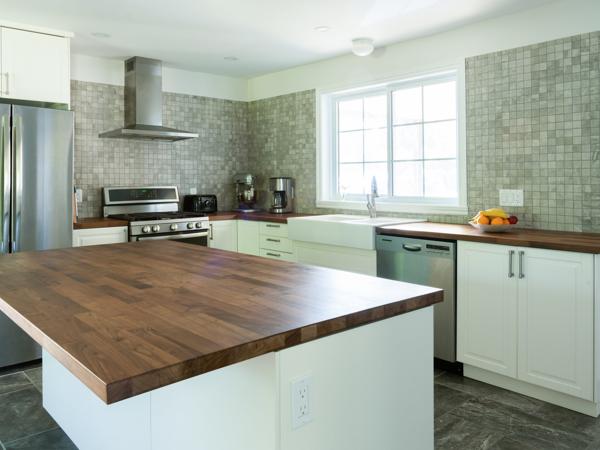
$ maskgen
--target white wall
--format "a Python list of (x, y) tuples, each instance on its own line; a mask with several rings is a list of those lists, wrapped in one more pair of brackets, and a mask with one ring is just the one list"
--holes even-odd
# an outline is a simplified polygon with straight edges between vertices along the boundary
[[(225, 99), (247, 101), (247, 79), (237, 78), (163, 67), (163, 91)], [(93, 57), (74, 53), (71, 57), (71, 79), (75, 80), (120, 85), (124, 85), (124, 66), (121, 60)]]
[(347, 55), (253, 78), (248, 81), (248, 101), (316, 88), (328, 89), (344, 87), (399, 75), (441, 68), (462, 63), (466, 57), (537, 43), (588, 32), (600, 30), (600, 0), (563, 0), (517, 13), (483, 21), (447, 32), (396, 44), (378, 50), (369, 57), (363, 58)]

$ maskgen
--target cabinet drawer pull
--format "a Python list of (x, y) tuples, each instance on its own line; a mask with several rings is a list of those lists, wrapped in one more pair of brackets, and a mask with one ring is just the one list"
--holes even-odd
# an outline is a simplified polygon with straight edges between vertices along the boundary
[(266, 255), (279, 258), (282, 256), (279, 254), (272, 253), (270, 252), (266, 252)]
[(271, 242), (279, 243), (281, 242), (280, 239), (266, 238), (266, 241)]
[(525, 277), (523, 266), (523, 257), (525, 253), (524, 251), (519, 251), (519, 278), (521, 279)]
[(270, 223), (266, 224), (266, 227), (275, 228), (280, 228), (280, 225), (276, 224), (268, 224)]
[(508, 277), (510, 278), (514, 277), (513, 263), (513, 259), (515, 252), (514, 250), (510, 250), (509, 253), (509, 262)]

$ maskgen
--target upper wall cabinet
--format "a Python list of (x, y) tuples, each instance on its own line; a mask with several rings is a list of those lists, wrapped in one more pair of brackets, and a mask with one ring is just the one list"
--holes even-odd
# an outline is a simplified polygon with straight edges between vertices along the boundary
[(21, 100), (69, 104), (70, 100), (70, 41), (68, 37), (58, 36), (5, 27), (0, 27), (0, 97)]

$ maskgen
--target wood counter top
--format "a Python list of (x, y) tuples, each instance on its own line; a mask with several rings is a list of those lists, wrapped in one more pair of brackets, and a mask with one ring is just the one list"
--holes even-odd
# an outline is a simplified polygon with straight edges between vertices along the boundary
[(113, 219), (109, 218), (82, 218), (77, 222), (73, 224), (73, 229), (89, 229), (94, 228), (115, 227), (119, 227), (128, 226), (128, 222), (124, 220)]
[(587, 253), (600, 254), (600, 233), (588, 233), (553, 231), (516, 228), (508, 232), (502, 233), (485, 233), (476, 229), (469, 225), (462, 225), (426, 222), (380, 227), (376, 228), (378, 234), (440, 239), (471, 241), (496, 244), (569, 251)]
[(146, 241), (141, 242), (24, 253), (0, 256), (0, 309), (105, 402), (112, 403), (225, 366), (352, 328), (429, 306), (442, 300), (441, 290), (339, 271), (238, 254), (170, 241)]

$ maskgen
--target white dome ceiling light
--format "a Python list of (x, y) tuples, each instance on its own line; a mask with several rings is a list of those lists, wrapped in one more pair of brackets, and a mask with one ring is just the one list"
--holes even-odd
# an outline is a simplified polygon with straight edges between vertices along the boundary
[(357, 38), (352, 40), (352, 51), (355, 55), (360, 56), (368, 56), (373, 52), (374, 48), (374, 43), (372, 39), (363, 37), (364, 38)]

